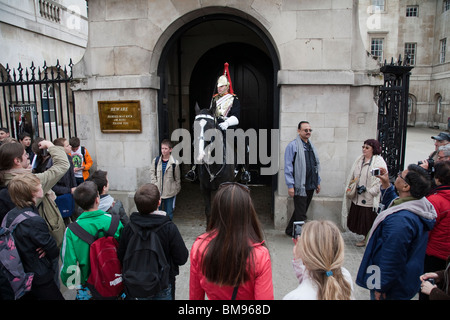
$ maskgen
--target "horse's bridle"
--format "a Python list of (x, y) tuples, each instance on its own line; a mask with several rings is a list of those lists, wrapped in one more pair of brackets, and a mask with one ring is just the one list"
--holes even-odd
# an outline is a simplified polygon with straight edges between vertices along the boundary
[[(211, 182), (222, 172), (226, 164), (224, 160), (223, 162), (220, 169), (217, 173), (213, 174), (211, 172), (209, 166), (202, 158), (201, 161), (204, 166), (210, 177), (210, 182)], [(203, 120), (207, 119), (215, 121), (214, 122), (214, 128), (218, 129), (217, 128), (217, 118), (207, 114), (200, 114), (195, 117), (195, 121), (199, 120)], [(204, 141), (203, 130), (203, 125), (202, 127), (202, 133), (198, 139)], [(225, 153), (225, 144), (223, 144), (223, 150)]]

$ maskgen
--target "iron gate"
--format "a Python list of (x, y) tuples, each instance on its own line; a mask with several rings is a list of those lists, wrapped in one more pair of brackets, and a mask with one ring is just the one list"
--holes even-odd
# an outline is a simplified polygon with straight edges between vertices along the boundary
[(69, 138), (77, 135), (75, 115), (75, 102), (73, 93), (69, 86), (72, 79), (72, 70), (73, 64), (71, 59), (68, 66), (61, 66), (58, 59), (55, 66), (48, 66), (44, 60), (44, 66), (36, 68), (32, 62), (30, 67), (23, 69), (20, 63), (17, 69), (10, 69), (8, 65), (0, 70), (0, 84), (1, 88), (0, 97), (0, 126), (9, 130), (10, 136), (17, 139), (22, 132), (28, 132), (33, 138), (40, 137), (51, 141), (60, 137)]
[(385, 64), (380, 70), (384, 76), (384, 84), (379, 88), (378, 105), (378, 122), (377, 126), (378, 136), (377, 138), (381, 145), (383, 158), (386, 162), (389, 173), (390, 181), (395, 180), (397, 173), (404, 169), (408, 108), (409, 80), (412, 68), (409, 64), (409, 59), (406, 58), (402, 66), (401, 56), (396, 64), (391, 59), (391, 64)]

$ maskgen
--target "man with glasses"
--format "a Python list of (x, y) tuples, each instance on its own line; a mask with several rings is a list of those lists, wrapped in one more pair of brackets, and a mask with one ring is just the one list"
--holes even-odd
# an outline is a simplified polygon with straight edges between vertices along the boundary
[[(445, 132), (441, 132), (437, 135), (430, 138), (434, 140), (435, 149), (429, 156), (427, 160), (424, 160), (418, 163), (423, 167), (423, 168), (427, 170), (432, 174), (434, 171), (434, 164), (438, 161), (443, 159), (439, 159), (439, 152), (440, 148), (447, 146), (450, 146), (450, 134), (449, 134)], [(433, 174), (432, 177), (433, 179)]]
[(446, 144), (446, 145), (441, 146), (438, 148), (438, 152), (436, 162), (438, 162), (450, 160), (450, 144)]
[(378, 214), (368, 235), (367, 246), (357, 276), (356, 283), (361, 286), (370, 290), (371, 298), (377, 300), (407, 300), (413, 298), (420, 289), (420, 276), (423, 272), (423, 263), (428, 240), (428, 233), (433, 228), (436, 217), (436, 212), (432, 204), (425, 198), (430, 189), (430, 177), (426, 170), (415, 164), (410, 164), (406, 170), (399, 172), (393, 186), (389, 180), (387, 169), (381, 168), (379, 178), (381, 182), (381, 203), (387, 208)]
[(293, 221), (304, 221), (308, 218), (306, 214), (314, 193), (320, 193), (320, 180), (319, 174), (320, 164), (317, 151), (310, 140), (312, 130), (308, 121), (301, 121), (298, 125), (298, 136), (287, 145), (285, 152), (285, 178), (289, 196), (293, 197), (294, 201), (294, 211), (285, 231), (287, 235), (292, 236)]

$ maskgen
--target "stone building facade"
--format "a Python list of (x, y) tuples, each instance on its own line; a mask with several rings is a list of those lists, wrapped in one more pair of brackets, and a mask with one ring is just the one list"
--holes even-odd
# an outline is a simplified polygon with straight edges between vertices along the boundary
[[(276, 173), (267, 180), (274, 192), (273, 205), (275, 227), (283, 229), (292, 210), (284, 179), (284, 151), (287, 144), (296, 137), (298, 121), (309, 120), (314, 131), (312, 139), (317, 147), (321, 161), (322, 192), (313, 199), (310, 218), (325, 218), (338, 221), (346, 173), (354, 158), (359, 154), (362, 141), (376, 136), (376, 121), (377, 107), (373, 98), (374, 87), (382, 83), (377, 62), (367, 55), (361, 36), (358, 5), (356, 1), (276, 1), (249, 0), (237, 1), (213, 0), (208, 1), (162, 0), (119, 1), (89, 0), (89, 39), (85, 55), (75, 67), (76, 83), (73, 87), (77, 103), (77, 121), (82, 142), (94, 156), (99, 168), (108, 171), (111, 185), (120, 191), (133, 193), (138, 186), (150, 180), (149, 173), (150, 161), (159, 151), (159, 140), (170, 136), (174, 129), (182, 127), (190, 130), (194, 115), (193, 111), (196, 101), (203, 107), (208, 106), (217, 76), (222, 72), (224, 63), (229, 62), (234, 91), (239, 97), (242, 107), (241, 128), (277, 130), (279, 136), (274, 151), (278, 161)], [(98, 101), (140, 101), (142, 133), (103, 133), (99, 127)]]
[(412, 0), (391, 1), (387, 0), (379, 1), (361, 0), (359, 10), (361, 33), (367, 51), (378, 57), (382, 61), (386, 59), (390, 61), (391, 57), (397, 59), (400, 53), (403, 58), (409, 54), (411, 58), (411, 63), (414, 67), (410, 79), (408, 125), (412, 126), (440, 128), (442, 130), (448, 130), (450, 114), (450, 55), (448, 38), (450, 40), (450, 0), (426, 0), (422, 1)]
[(75, 63), (81, 59), (85, 51), (87, 41), (88, 25), (86, 0), (61, 0), (57, 1), (45, 0), (26, 0), (16, 1), (0, 0), (0, 40), (2, 44), (2, 50), (0, 50), (0, 62), (4, 68), (8, 64), (10, 68), (17, 68), (20, 63), (23, 68), (29, 67), (33, 61), (35, 66), (41, 66), (45, 60), (48, 66), (55, 65), (58, 58), (61, 64), (68, 64), (70, 58)]

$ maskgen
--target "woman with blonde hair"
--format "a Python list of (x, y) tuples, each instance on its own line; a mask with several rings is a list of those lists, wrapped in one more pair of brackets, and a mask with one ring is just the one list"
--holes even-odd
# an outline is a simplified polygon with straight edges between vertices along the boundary
[(306, 223), (303, 227), (301, 235), (295, 240), (293, 265), (297, 277), (299, 280), (299, 286), (284, 297), (283, 300), (347, 300), (354, 299), (353, 294), (353, 284), (351, 276), (348, 270), (343, 267), (344, 257), (344, 242), (338, 227), (330, 221), (311, 221)]

